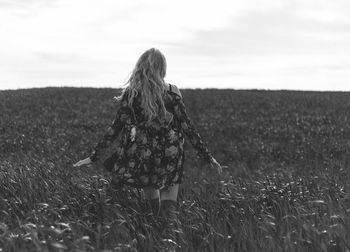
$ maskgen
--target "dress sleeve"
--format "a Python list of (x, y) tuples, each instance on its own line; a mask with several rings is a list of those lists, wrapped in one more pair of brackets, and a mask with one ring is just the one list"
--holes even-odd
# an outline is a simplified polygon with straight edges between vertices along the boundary
[(131, 109), (127, 106), (127, 101), (123, 99), (121, 102), (121, 105), (117, 112), (115, 117), (113, 121), (102, 138), (97, 144), (94, 148), (94, 149), (90, 157), (91, 162), (95, 162), (99, 160), (101, 155), (105, 149), (107, 149), (112, 143), (119, 135), (126, 123), (130, 123), (131, 121), (130, 117)]
[(197, 152), (197, 156), (203, 159), (209, 163), (211, 163), (213, 159), (212, 155), (206, 146), (203, 142), (200, 136), (191, 120), (187, 114), (184, 102), (180, 96), (176, 95), (174, 108), (174, 112), (181, 125), (181, 127), (190, 141), (192, 145), (196, 150)]

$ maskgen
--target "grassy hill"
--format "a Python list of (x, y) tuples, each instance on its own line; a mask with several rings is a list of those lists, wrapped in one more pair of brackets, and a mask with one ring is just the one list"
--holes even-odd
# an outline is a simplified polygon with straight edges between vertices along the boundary
[[(195, 158), (195, 152), (188, 140), (186, 144), (185, 179), (179, 195), (180, 218), (183, 232), (176, 242), (179, 251), (342, 251), (350, 249), (350, 196), (349, 192), (350, 102), (350, 93), (239, 90), (195, 89), (182, 90), (188, 113), (209, 149), (220, 163), (229, 167), (221, 177), (206, 164)], [(117, 192), (111, 187), (109, 174), (99, 166), (92, 168), (73, 168), (71, 164), (90, 155), (93, 147), (102, 136), (113, 119), (117, 107), (112, 98), (120, 92), (115, 89), (70, 88), (40, 88), (35, 89), (0, 91), (0, 247), (5, 251), (92, 251), (103, 249), (113, 251), (151, 251), (162, 250), (167, 243), (161, 242), (158, 231), (152, 226), (154, 220), (145, 214), (146, 203), (140, 191), (127, 188)]]

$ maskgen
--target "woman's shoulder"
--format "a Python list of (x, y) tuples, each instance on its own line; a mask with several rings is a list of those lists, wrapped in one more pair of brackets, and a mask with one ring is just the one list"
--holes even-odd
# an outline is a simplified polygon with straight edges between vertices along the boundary
[(169, 91), (174, 94), (175, 94), (181, 98), (182, 98), (182, 95), (180, 91), (176, 85), (168, 83), (169, 87)]

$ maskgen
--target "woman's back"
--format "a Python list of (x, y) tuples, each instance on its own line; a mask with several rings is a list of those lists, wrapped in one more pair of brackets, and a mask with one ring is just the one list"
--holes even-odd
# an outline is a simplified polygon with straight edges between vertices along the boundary
[(122, 99), (121, 110), (126, 112), (120, 115), (126, 123), (123, 129), (121, 139), (121, 143), (112, 157), (105, 162), (106, 168), (112, 171), (114, 175), (114, 182), (118, 183), (127, 184), (137, 187), (153, 186), (159, 188), (173, 184), (178, 183), (182, 176), (184, 153), (183, 148), (184, 140), (184, 136), (181, 130), (181, 124), (177, 118), (175, 108), (178, 94), (172, 92), (171, 85), (164, 96), (164, 103), (168, 112), (171, 116), (162, 120), (157, 117), (148, 121), (141, 104), (141, 93), (134, 98), (132, 105), (132, 109), (123, 109), (123, 105), (126, 106), (127, 102)]
[[(135, 124), (141, 127), (148, 127), (151, 129), (158, 130), (164, 127), (166, 128), (170, 126), (173, 127), (181, 127), (180, 125), (176, 124), (176, 120), (174, 120), (174, 108), (176, 100), (176, 96), (181, 97), (181, 94), (175, 85), (168, 84), (167, 89), (163, 97), (163, 101), (166, 109), (168, 113), (164, 117), (160, 116), (160, 115), (149, 121), (148, 120), (145, 112), (141, 104), (142, 94), (140, 93), (136, 96), (134, 100), (132, 105), (133, 111), (130, 111), (135, 113)], [(131, 114), (131, 115), (134, 120), (133, 114)]]

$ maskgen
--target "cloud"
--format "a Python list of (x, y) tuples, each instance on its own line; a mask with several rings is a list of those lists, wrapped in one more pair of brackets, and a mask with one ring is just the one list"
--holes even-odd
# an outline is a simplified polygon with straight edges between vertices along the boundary
[(55, 5), (59, 0), (0, 0), (0, 8), (22, 8), (41, 7), (45, 6), (47, 7), (51, 7)]
[(58, 2), (61, 0), (0, 0), (0, 15), (5, 16), (9, 16), (25, 20), (40, 15), (40, 13), (44, 11), (49, 8), (51, 9), (56, 7)]
[(82, 59), (82, 57), (74, 54), (65, 53), (61, 53), (45, 52), (41, 51), (35, 53), (39, 59), (44, 61), (47, 63), (53, 63), (51, 62), (60, 63), (66, 63), (74, 61), (81, 61)]
[(327, 23), (316, 20), (306, 16), (301, 16), (296, 12), (286, 9), (281, 10), (263, 11), (248, 11), (232, 18), (230, 25), (213, 30), (198, 30), (190, 40), (179, 43), (169, 43), (170, 48), (179, 52), (201, 55), (207, 55), (215, 57), (225, 57), (239, 55), (274, 54), (292, 54), (299, 53), (303, 54), (339, 51), (341, 49), (346, 50), (350, 50), (350, 22), (338, 23)]
[(187, 75), (183, 75), (184, 80), (196, 80), (204, 85), (209, 85), (215, 81), (221, 82), (225, 86), (229, 85), (243, 87), (266, 87), (271, 88), (286, 87), (290, 89), (297, 88), (301, 89), (305, 88), (312, 89), (318, 88), (329, 89), (337, 87), (343, 87), (350, 77), (350, 17), (345, 14), (346, 10), (350, 10), (350, 4), (336, 5), (322, 0), (320, 6), (315, 4), (306, 5), (298, 1), (290, 1), (295, 4), (287, 4), (268, 9), (257, 7), (242, 11), (231, 16), (230, 21), (227, 25), (214, 29), (198, 29), (189, 39), (179, 42), (168, 42), (167, 44), (170, 58), (185, 62), (182, 66), (175, 66), (177, 72), (187, 71)]

